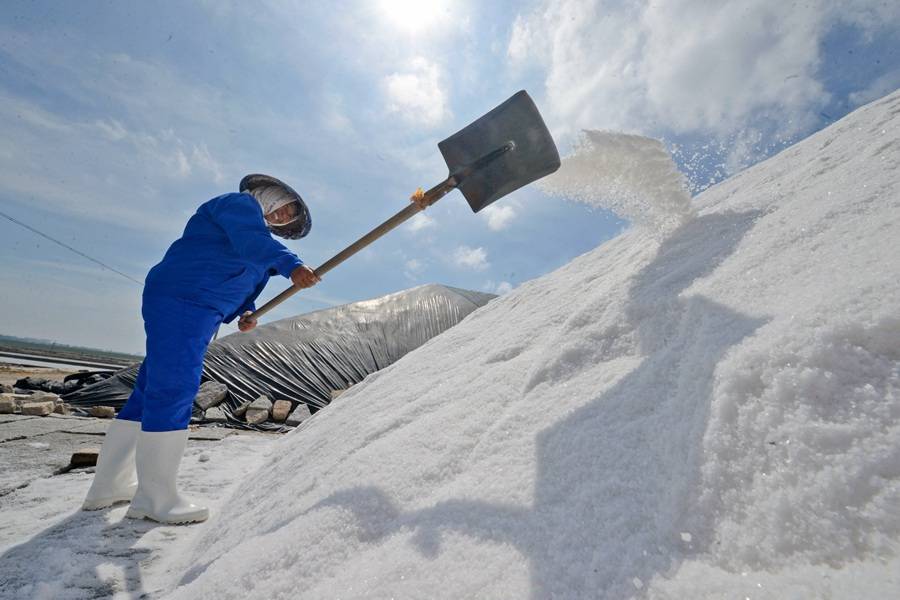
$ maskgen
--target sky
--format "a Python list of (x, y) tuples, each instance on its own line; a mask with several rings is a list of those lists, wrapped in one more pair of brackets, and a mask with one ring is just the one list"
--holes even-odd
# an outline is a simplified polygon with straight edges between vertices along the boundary
[[(436, 144), (523, 88), (533, 96), (564, 156), (588, 130), (620, 131), (663, 139), (695, 193), (829, 125), (853, 109), (900, 87), (900, 5), (889, 1), (802, 2), (674, 0), (666, 3), (565, 0), (513, 2), (359, 0), (333, 3), (213, 0), (193, 2), (3, 2), (0, 9), (0, 268), (0, 333), (137, 353), (143, 350), (139, 284), (203, 201), (235, 189), (243, 174), (259, 171), (279, 177), (301, 192), (313, 214), (313, 230), (306, 239), (286, 243), (309, 265), (319, 265), (403, 207), (414, 189), (436, 184), (448, 175)], [(560, 266), (620, 233), (628, 224), (611, 213), (528, 186), (474, 215), (458, 191), (334, 270), (317, 287), (300, 293), (270, 314), (275, 319), (433, 283), (502, 294)], [(8, 219), (13, 218), (111, 267), (106, 269)], [(273, 278), (261, 302), (284, 289), (288, 281)]]

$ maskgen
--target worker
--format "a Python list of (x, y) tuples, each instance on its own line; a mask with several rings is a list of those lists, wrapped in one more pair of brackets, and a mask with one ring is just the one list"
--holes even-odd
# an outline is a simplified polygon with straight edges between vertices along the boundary
[(219, 325), (237, 319), (241, 333), (255, 328), (254, 303), (272, 274), (280, 274), (290, 279), (295, 287), (307, 289), (321, 280), (299, 257), (270, 235), (296, 240), (307, 235), (312, 225), (309, 210), (300, 196), (290, 186), (271, 176), (254, 174), (242, 178), (238, 193), (228, 193), (206, 201), (188, 221), (182, 236), (171, 245), (160, 263), (151, 269), (144, 285), (142, 311), (146, 336), (146, 356), (140, 367), (132, 394), (107, 431), (92, 484), (82, 507), (86, 510), (95, 510), (130, 501), (126, 517), (145, 518), (164, 523), (188, 523), (204, 521), (208, 516), (208, 509), (194, 504), (177, 493), (176, 477), (187, 440), (193, 402), (198, 391), (206, 349)]

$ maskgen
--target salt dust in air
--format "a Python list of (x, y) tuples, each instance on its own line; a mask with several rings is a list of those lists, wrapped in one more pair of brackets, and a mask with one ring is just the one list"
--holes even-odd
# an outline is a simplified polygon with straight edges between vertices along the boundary
[(581, 202), (594, 207), (608, 209), (618, 216), (659, 236), (664, 234), (688, 220), (693, 214), (685, 177), (677, 168), (670, 154), (661, 141), (643, 136), (606, 131), (585, 130), (570, 155), (564, 157), (559, 171), (537, 182), (539, 187), (549, 194)]

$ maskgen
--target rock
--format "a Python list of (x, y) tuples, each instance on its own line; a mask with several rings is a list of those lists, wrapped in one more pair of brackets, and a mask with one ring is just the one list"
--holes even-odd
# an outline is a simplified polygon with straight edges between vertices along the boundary
[(20, 408), (24, 402), (31, 402), (32, 396), (27, 394), (7, 393), (2, 393), (0, 396), (0, 401), (12, 402), (16, 408)]
[(202, 409), (205, 410), (211, 407), (219, 405), (226, 397), (228, 393), (228, 389), (226, 385), (222, 383), (211, 381), (206, 381), (200, 387), (194, 402)]
[(0, 384), (0, 393), (10, 393), (10, 394), (14, 393), (14, 389), (12, 386), (5, 384)]
[(58, 395), (52, 393), (40, 391), (36, 391), (34, 394), (30, 395), (28, 401), (33, 402), (45, 402), (49, 401), (54, 403), (54, 405), (62, 401)]
[(266, 421), (269, 416), (269, 411), (263, 409), (253, 408), (252, 406), (247, 410), (245, 418), (247, 423), (254, 424), (259, 424)]
[(92, 406), (88, 411), (90, 415), (95, 417), (102, 418), (115, 418), (115, 410), (113, 407), (105, 406)]
[(78, 468), (96, 466), (99, 455), (100, 449), (95, 447), (90, 447), (88, 448), (80, 448), (72, 454), (70, 461), (70, 466), (73, 468)]
[(23, 403), (21, 407), (21, 412), (23, 415), (46, 416), (52, 413), (56, 405), (51, 401), (47, 401), (45, 402), (31, 402)]
[(245, 418), (248, 423), (255, 424), (261, 423), (268, 419), (273, 405), (270, 399), (264, 394), (255, 399), (248, 407)]
[(100, 448), (96, 447), (82, 447), (75, 451), (71, 456), (69, 464), (70, 468), (83, 468), (96, 466), (99, 456)]
[(227, 418), (226, 414), (222, 408), (218, 406), (213, 406), (205, 411), (205, 421), (215, 423), (227, 423)]
[(273, 405), (271, 400), (265, 394), (261, 395), (250, 404), (249, 409), (263, 409), (267, 411), (271, 411)]
[(251, 401), (245, 401), (232, 411), (233, 414), (238, 417), (243, 416), (251, 405)]
[(70, 405), (60, 401), (60, 402), (56, 404), (53, 412), (56, 414), (67, 415), (71, 414), (71, 407)]
[(16, 403), (15, 399), (11, 397), (7, 398), (7, 394), (3, 394), (3, 397), (0, 397), (0, 414), (12, 414), (16, 412), (18, 408), (18, 404)]
[(287, 418), (286, 425), (297, 426), (312, 416), (307, 405), (303, 403), (300, 403)]
[(285, 400), (276, 400), (272, 409), (272, 420), (276, 422), (284, 422), (290, 413), (292, 408), (292, 402)]
[(25, 394), (13, 393), (0, 393), (0, 401), (8, 401), (13, 403), (17, 408), (20, 407), (23, 402), (29, 400), (30, 396)]

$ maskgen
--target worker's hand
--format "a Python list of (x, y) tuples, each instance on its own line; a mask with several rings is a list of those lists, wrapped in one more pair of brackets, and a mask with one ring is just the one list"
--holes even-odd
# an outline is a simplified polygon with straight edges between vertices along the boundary
[(293, 270), (291, 274), (291, 280), (294, 285), (299, 288), (309, 288), (322, 280), (320, 279), (311, 268), (305, 265), (301, 265)]
[(238, 325), (239, 331), (244, 332), (250, 331), (256, 327), (257, 323), (257, 319), (251, 317), (252, 313), (251, 311), (245, 311), (241, 316), (238, 321)]

